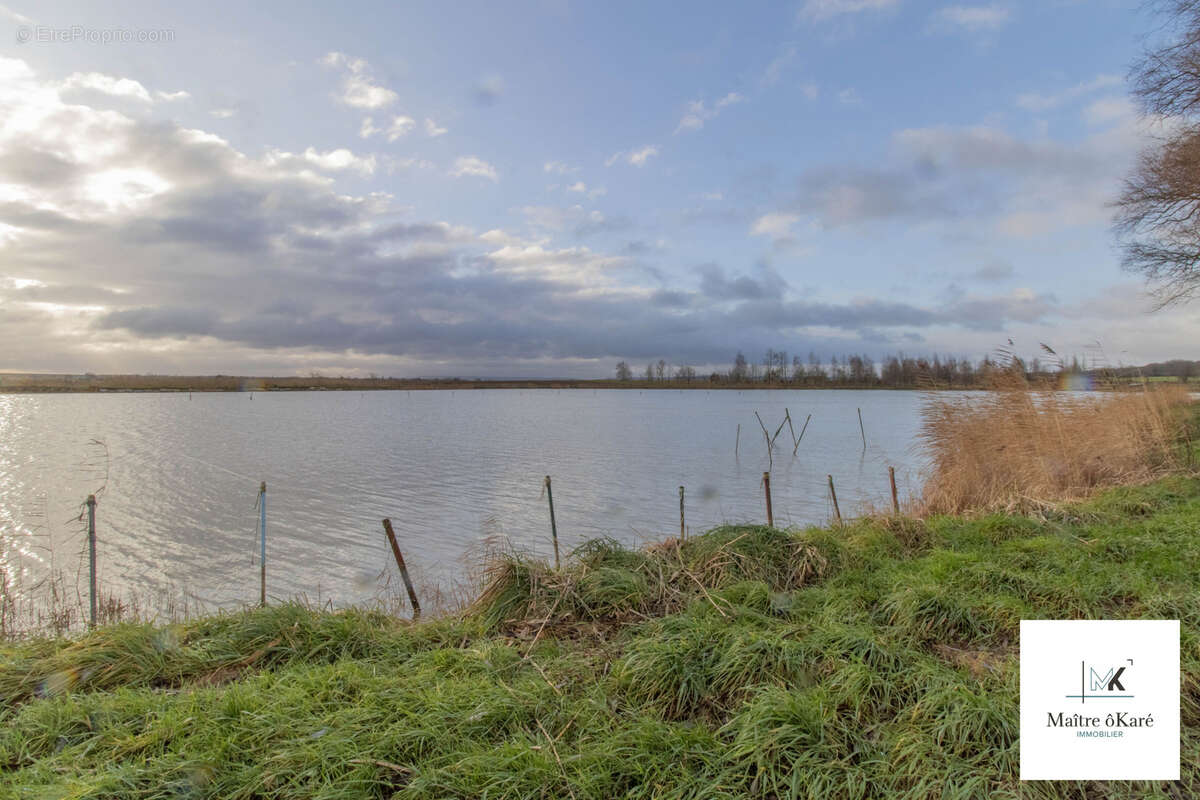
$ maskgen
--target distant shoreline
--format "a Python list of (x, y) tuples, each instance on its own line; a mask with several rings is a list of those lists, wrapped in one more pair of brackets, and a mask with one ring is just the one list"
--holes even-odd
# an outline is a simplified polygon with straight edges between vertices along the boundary
[(713, 381), (709, 379), (648, 381), (644, 380), (620, 381), (613, 379), (443, 379), (219, 376), (0, 374), (0, 394), (113, 393), (160, 392), (270, 392), (325, 391), (545, 389), (702, 390), (848, 389), (853, 390), (899, 390), (906, 391), (936, 389), (963, 390), (977, 388), (968, 386), (892, 386), (823, 382), (780, 383)]

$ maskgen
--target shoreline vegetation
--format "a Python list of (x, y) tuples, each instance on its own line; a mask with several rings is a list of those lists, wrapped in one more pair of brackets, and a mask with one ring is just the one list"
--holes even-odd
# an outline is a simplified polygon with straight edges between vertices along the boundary
[(828, 365), (812, 364), (796, 369), (751, 369), (744, 361), (729, 371), (699, 375), (694, 371), (673, 370), (664, 363), (648, 365), (646, 374), (634, 377), (626, 364), (624, 378), (419, 378), (322, 376), (129, 375), (26, 373), (0, 373), (0, 394), (44, 393), (231, 392), (533, 389), (712, 390), (811, 389), (955, 391), (988, 389), (1015, 371), (1026, 384), (1039, 389), (1117, 389), (1161, 383), (1187, 384), (1193, 375), (1200, 375), (1200, 362), (1177, 361), (1136, 367), (1084, 370), (1076, 364), (1048, 367), (1007, 357), (996, 363), (987, 358), (977, 366), (952, 360), (894, 359), (885, 361), (878, 370), (871, 361), (854, 358)]
[[(1198, 408), (1177, 386), (1051, 402), (1012, 383), (970, 414), (935, 396), (927, 407), (923, 432), (941, 469), (905, 514), (874, 514), (827, 527), (728, 526), (635, 550), (610, 540), (589, 541), (565, 558), (562, 565), (505, 549), (491, 553), (477, 578), (473, 598), (455, 612), (416, 623), (375, 609), (331, 611), (291, 603), (165, 624), (118, 622), (76, 637), (0, 641), (0, 796), (326, 798), (845, 798), (1170, 798), (1200, 796), (1200, 538), (1200, 477), (1195, 470)], [(1182, 772), (1180, 782), (1022, 782), (1018, 780), (1018, 628), (1022, 619), (1181, 619)]]

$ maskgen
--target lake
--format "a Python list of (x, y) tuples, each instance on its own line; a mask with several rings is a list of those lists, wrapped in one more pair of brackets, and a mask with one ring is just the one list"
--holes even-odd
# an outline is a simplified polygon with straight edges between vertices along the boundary
[[(902, 498), (918, 489), (923, 461), (916, 446), (921, 395), (914, 391), (818, 391), (538, 390), (0, 395), (0, 565), (26, 593), (50, 571), (59, 571), (87, 597), (86, 535), (79, 514), (87, 494), (98, 491), (97, 528), (100, 579), (107, 592), (179, 592), (214, 606), (258, 600), (256, 501), (260, 480), (268, 484), (268, 594), (273, 598), (303, 596), (340, 605), (368, 601), (393, 567), (380, 520), (390, 516), (408, 564), (423, 582), (451, 581), (478, 562), (483, 544), (506, 538), (517, 549), (549, 555), (552, 551), (543, 477), (549, 474), (563, 552), (591, 537), (609, 536), (627, 543), (644, 543), (679, 534), (679, 485), (686, 486), (686, 521), (694, 533), (724, 522), (764, 522), (762, 472), (769, 469), (777, 525), (824, 524), (832, 517), (826, 475), (833, 474), (843, 515), (890, 506), (887, 468), (894, 465)], [(773, 434), (789, 408), (797, 436), (810, 413), (812, 417), (795, 456), (787, 425), (779, 434), (771, 466), (756, 410)], [(861, 408), (868, 447), (863, 448), (856, 409)]]

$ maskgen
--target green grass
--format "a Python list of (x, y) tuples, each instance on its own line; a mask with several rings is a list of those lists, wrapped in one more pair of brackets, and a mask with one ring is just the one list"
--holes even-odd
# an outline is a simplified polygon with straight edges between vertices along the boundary
[[(832, 530), (781, 531), (758, 527), (724, 527), (676, 546), (642, 552), (599, 541), (579, 550), (560, 573), (537, 561), (511, 558), (496, 565), (491, 586), (465, 617), (412, 625), (360, 610), (326, 614), (288, 605), (163, 627), (110, 626), (77, 639), (0, 643), (0, 798), (735, 798), (1183, 798), (1200, 793), (1200, 480), (1179, 477), (1123, 489), (1039, 516), (868, 520)], [(1183, 781), (1168, 783), (1018, 783), (1017, 633), (1020, 618), (1181, 618), (1183, 634)]]

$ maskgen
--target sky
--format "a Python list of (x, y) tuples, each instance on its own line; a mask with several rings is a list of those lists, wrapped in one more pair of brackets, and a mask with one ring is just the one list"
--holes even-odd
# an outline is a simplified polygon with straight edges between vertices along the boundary
[(739, 350), (755, 361), (770, 347), (802, 356), (897, 353), (980, 358), (1013, 341), (1019, 353), (1036, 354), (1040, 344), (1108, 365), (1200, 356), (1200, 307), (1157, 310), (1138, 276), (1121, 271), (1110, 206), (1138, 153), (1162, 130), (1131, 103), (1125, 75), (1161, 25), (1138, 0), (929, 1), (907, 0), (797, 0), (789, 3), (493, 2), (419, 3), (69, 3), (5, 0), (0, 9), (0, 370), (46, 372), (608, 377), (618, 360), (727, 368)]

